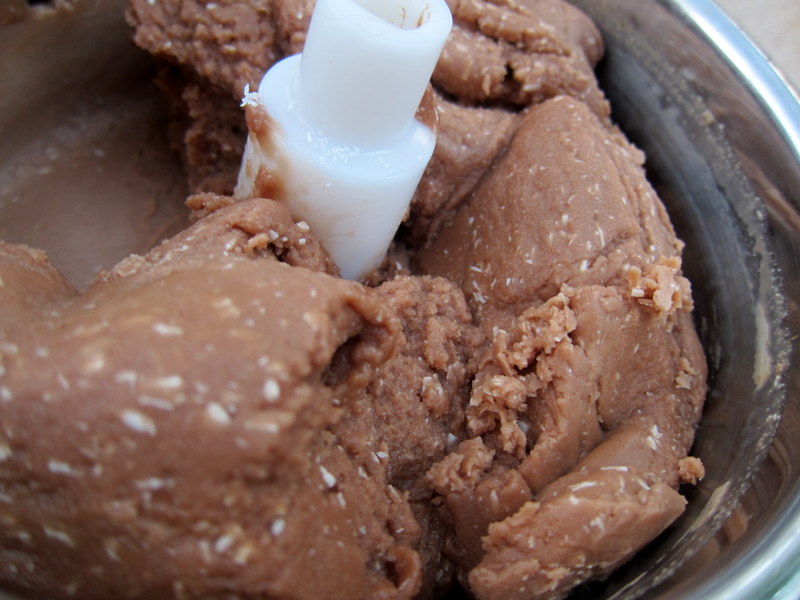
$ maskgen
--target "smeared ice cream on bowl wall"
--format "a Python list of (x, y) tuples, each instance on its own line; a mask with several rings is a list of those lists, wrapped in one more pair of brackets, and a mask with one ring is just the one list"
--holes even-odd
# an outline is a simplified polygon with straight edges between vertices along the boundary
[[(523, 4), (450, 3), (454, 24), (420, 111), (438, 130), (436, 149), (383, 264), (361, 282), (345, 280), (312, 226), (272, 197), (232, 198), (248, 128), (260, 123), (240, 106), (245, 84), (254, 90), (269, 65), (302, 50), (312, 2), (83, 2), (7, 9), (0, 44), (3, 80), (0, 184), (1, 292), (0, 581), (14, 597), (456, 598), (661, 597), (750, 597), (783, 587), (796, 559), (789, 532), (796, 496), (797, 415), (792, 356), (795, 209), (790, 192), (799, 181), (796, 106), (769, 70), (745, 80), (714, 44), (722, 36), (741, 41), (720, 14), (701, 4), (589, 2), (579, 8), (556, 0), (531, 0)], [(757, 577), (766, 564), (788, 575)], [(32, 36), (41, 36), (46, 51), (29, 49)]]

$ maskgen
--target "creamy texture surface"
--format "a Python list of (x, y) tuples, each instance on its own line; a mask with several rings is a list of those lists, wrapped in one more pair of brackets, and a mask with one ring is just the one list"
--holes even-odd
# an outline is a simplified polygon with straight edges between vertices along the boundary
[(173, 134), (186, 166), (194, 225), (142, 256), (129, 256), (79, 294), (38, 250), (0, 242), (0, 515), (0, 582), (10, 590), (52, 598), (440, 598), (459, 585), (479, 599), (559, 598), (584, 581), (605, 576), (672, 523), (686, 505), (678, 487), (702, 477), (702, 464), (688, 455), (705, 396), (706, 361), (692, 324), (690, 283), (681, 275), (681, 244), (642, 168), (644, 158), (610, 122), (608, 107), (591, 71), (603, 52), (599, 34), (586, 17), (560, 0), (489, 3), (479, 0), (451, 2), (455, 25), (431, 84), (440, 135), (433, 158), (384, 266), (363, 284), (344, 281), (312, 230), (280, 204), (279, 173), (269, 196), (236, 202), (231, 198), (247, 129), (238, 98), (246, 82), (253, 88), (272, 61), (301, 48), (312, 4), (300, 2), (203, 3), (133, 0), (128, 13), (136, 43), (155, 54), (162, 66), (159, 79), (173, 110)]

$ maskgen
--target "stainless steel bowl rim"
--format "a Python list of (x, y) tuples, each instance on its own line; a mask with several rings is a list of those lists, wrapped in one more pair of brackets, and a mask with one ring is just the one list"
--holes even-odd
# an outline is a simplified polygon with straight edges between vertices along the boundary
[[(715, 49), (761, 105), (783, 137), (800, 164), (800, 97), (760, 49), (710, 0), (667, 0), (665, 3), (673, 13), (677, 14)], [(726, 599), (739, 598), (800, 598), (800, 482), (795, 482), (795, 488), (781, 514), (758, 541), (728, 564), (719, 576), (705, 582), (697, 592), (697, 597)]]

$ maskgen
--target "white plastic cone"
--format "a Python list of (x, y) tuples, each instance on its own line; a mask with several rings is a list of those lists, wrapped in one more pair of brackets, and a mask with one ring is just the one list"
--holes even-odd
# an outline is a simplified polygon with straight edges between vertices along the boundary
[[(338, 265), (344, 278), (359, 279), (380, 263), (400, 223), (433, 151), (436, 135), (414, 117), (453, 21), (444, 0), (317, 0), (303, 53), (285, 59), (272, 67), (260, 83), (257, 99), (268, 115), (269, 134), (249, 136), (236, 193), (239, 198), (279, 193), (296, 217), (306, 220)], [(270, 190), (259, 190), (259, 181), (271, 181)], [(257, 176), (266, 169), (269, 178)]]

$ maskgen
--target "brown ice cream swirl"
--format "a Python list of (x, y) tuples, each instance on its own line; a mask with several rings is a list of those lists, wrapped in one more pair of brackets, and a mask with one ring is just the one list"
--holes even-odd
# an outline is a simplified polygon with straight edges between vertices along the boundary
[(442, 598), (458, 580), (475, 598), (559, 598), (584, 581), (605, 576), (676, 519), (686, 503), (677, 488), (702, 476), (701, 462), (688, 456), (705, 393), (706, 363), (691, 318), (691, 290), (681, 271), (681, 244), (642, 168), (644, 158), (610, 122), (607, 104), (591, 72), (603, 52), (599, 33), (584, 15), (561, 0), (451, 2), (455, 27), (432, 81), (440, 132), (436, 151), (384, 267), (366, 285), (344, 281), (308, 226), (271, 199), (235, 202), (226, 195), (236, 178), (246, 129), (238, 98), (277, 58), (301, 50), (312, 3), (292, 0), (194, 2), (132, 0), (128, 14), (136, 42), (161, 60), (160, 82), (174, 109), (174, 132), (196, 194), (187, 201), (198, 222), (143, 256), (131, 256), (79, 294), (36, 249), (0, 244), (0, 584), (19, 592), (52, 598)]

